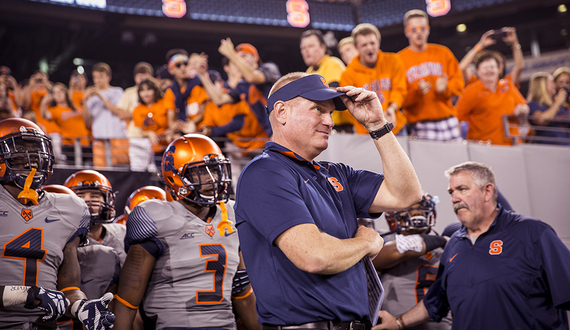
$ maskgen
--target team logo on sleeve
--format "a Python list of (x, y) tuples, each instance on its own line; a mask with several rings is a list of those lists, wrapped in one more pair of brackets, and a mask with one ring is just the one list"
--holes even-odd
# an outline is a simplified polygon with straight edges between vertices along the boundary
[(502, 248), (503, 244), (502, 240), (495, 240), (490, 243), (490, 247), (489, 254), (492, 255), (500, 255), (502, 252), (503, 246)]
[(206, 225), (205, 230), (206, 234), (208, 234), (212, 238), (215, 233), (215, 229), (213, 225)]
[(33, 217), (33, 215), (32, 210), (26, 209), (22, 209), (21, 216), (22, 216), (24, 220), (28, 221), (32, 219)]

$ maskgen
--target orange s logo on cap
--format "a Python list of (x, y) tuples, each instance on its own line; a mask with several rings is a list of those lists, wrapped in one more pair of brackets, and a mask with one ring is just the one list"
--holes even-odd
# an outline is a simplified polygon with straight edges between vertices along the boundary
[(321, 80), (323, 84), (327, 87), (329, 87), (328, 83), (326, 81), (323, 77), (320, 77)]

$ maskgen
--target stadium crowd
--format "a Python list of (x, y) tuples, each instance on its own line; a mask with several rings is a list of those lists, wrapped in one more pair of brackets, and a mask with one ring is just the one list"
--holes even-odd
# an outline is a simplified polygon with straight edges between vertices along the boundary
[[(261, 58), (255, 46), (247, 43), (236, 45), (228, 38), (220, 41), (225, 81), (220, 72), (209, 70), (207, 54), (174, 49), (167, 52), (165, 64), (156, 69), (149, 63), (139, 62), (133, 69), (134, 86), (124, 89), (110, 85), (113, 70), (103, 61), (91, 67), (91, 85), (86, 73), (72, 72), (68, 84), (50, 82), (48, 74), (37, 70), (29, 79), (17, 83), (8, 67), (0, 67), (0, 166), (2, 234), (0, 328), (31, 329), (74, 329), (135, 328), (206, 329), (371, 329), (373, 314), (346, 322), (345, 301), (335, 301), (344, 289), (337, 287), (337, 295), (315, 287), (299, 289), (331, 300), (311, 302), (325, 309), (306, 313), (289, 300), (281, 320), (273, 314), (277, 301), (264, 300), (275, 287), (260, 285), (267, 262), (250, 256), (262, 246), (281, 263), (279, 270), (297, 292), (295, 270), (323, 285), (346, 283), (334, 276), (348, 269), (365, 279), (358, 265), (362, 257), (377, 255), (373, 265), (386, 283), (385, 311), (377, 327), (400, 329), (429, 320), (422, 329), (486, 329), (490, 323), (472, 321), (464, 309), (455, 310), (459, 293), (434, 279), (454, 277), (453, 253), (465, 245), (480, 247), (487, 231), (496, 234), (495, 217), (514, 222), (531, 220), (506, 210), (498, 203), (493, 173), (483, 164), (464, 164), (449, 170), (451, 196), (463, 228), (441, 235), (434, 233), (436, 198), (424, 192), (419, 200), (419, 184), (409, 160), (394, 155), (398, 143), (378, 140), (391, 131), (396, 135), (441, 142), (471, 140), (506, 146), (526, 142), (570, 145), (570, 67), (533, 74), (526, 99), (519, 90), (523, 56), (514, 27), (486, 32), (460, 62), (446, 46), (429, 43), (430, 26), (426, 12), (411, 9), (404, 17), (404, 33), (410, 45), (397, 53), (382, 52), (379, 29), (366, 22), (355, 27), (351, 36), (337, 43), (341, 59), (332, 56), (321, 30), (306, 30), (300, 38), (300, 49), (307, 72), (282, 75), (276, 63)], [(267, 168), (254, 169), (284, 159), (308, 172), (303, 162), (314, 160), (295, 150), (282, 150), (276, 142), (290, 143), (305, 151), (296, 130), (279, 125), (287, 101), (301, 95), (311, 102), (338, 101), (341, 93), (348, 111), (330, 111), (335, 132), (372, 135), (385, 164), (393, 156), (395, 166), (387, 165), (383, 176), (336, 165), (326, 169), (311, 163), (311, 171), (334, 171), (348, 181), (344, 187), (332, 177), (326, 178), (335, 191), (352, 190), (350, 202), (337, 200), (339, 217), (386, 212), (391, 231), (382, 241), (375, 232), (369, 240), (376, 246), (334, 273), (296, 268), (301, 257), (289, 228), (265, 246), (262, 232), (274, 229), (264, 221), (296, 212), (297, 196), (281, 197), (261, 190), (256, 180), (280, 178)], [(570, 254), (547, 224), (527, 228), (529, 247), (516, 255), (531, 274), (519, 281), (532, 281), (538, 266), (537, 282), (527, 288), (536, 295), (523, 304), (524, 293), (517, 287), (507, 289), (521, 301), (499, 304), (500, 293), (510, 282), (496, 282), (498, 298), (488, 308), (506, 309), (492, 322), (523, 330), (534, 321), (549, 329), (568, 328), (565, 309), (569, 308), (569, 269), (556, 270)], [(116, 190), (106, 176), (94, 169), (79, 170), (58, 185), (43, 185), (54, 164), (82, 165), (86, 168), (124, 167), (134, 171), (159, 172), (163, 187), (144, 186), (129, 195), (124, 215), (114, 207)], [(515, 67), (507, 74), (504, 54), (485, 49), (499, 41), (511, 46)], [(362, 101), (382, 104), (377, 121), (356, 112)], [(286, 210), (270, 203), (251, 204), (247, 197), (259, 195), (266, 199), (284, 198), (292, 206)], [(251, 230), (243, 256), (236, 228)], [(544, 314), (517, 318), (515, 308), (530, 312), (539, 306)], [(339, 231), (368, 237), (354, 222)], [(249, 181), (238, 186), (238, 175), (248, 163)], [(322, 205), (305, 196), (314, 211), (329, 215)], [(480, 224), (465, 212), (487, 212)], [(417, 282), (417, 267), (423, 267), (426, 281)], [(235, 205), (231, 199), (237, 186), (243, 188)], [(428, 288), (436, 282), (436, 291), (422, 302)], [(259, 272), (249, 276), (245, 264), (254, 265)], [(501, 254), (503, 241), (489, 242)], [(316, 315), (330, 315), (329, 323), (314, 319)], [(272, 181), (288, 187), (294, 179)], [(287, 317), (308, 319), (298, 323), (287, 322)], [(246, 211), (266, 207), (254, 217)], [(553, 294), (547, 280), (558, 279), (550, 285), (560, 290)], [(347, 216), (346, 204), (358, 208)], [(506, 133), (504, 120), (515, 124)], [(253, 286), (265, 290), (256, 298)], [(553, 258), (544, 262), (539, 250)], [(286, 120), (311, 120), (293, 115)], [(401, 290), (415, 285), (412, 295)], [(257, 228), (247, 222), (258, 217)], [(289, 85), (278, 85), (295, 75)], [(277, 295), (297, 298), (286, 291)], [(388, 198), (373, 198), (375, 192)], [(381, 121), (381, 129), (370, 128)]]
[[(68, 84), (52, 83), (45, 72), (37, 71), (28, 79), (17, 82), (7, 67), (2, 67), (0, 83), (0, 118), (18, 117), (29, 118), (40, 125), (54, 142), (57, 163), (78, 164), (75, 151), (77, 143), (85, 156), (82, 160), (95, 166), (130, 166), (134, 171), (156, 170), (165, 147), (176, 137), (194, 131), (228, 142), (223, 145), (233, 160), (246, 156), (239, 164), (245, 164), (255, 156), (272, 134), (264, 108), (269, 88), (282, 75), (276, 64), (262, 60), (253, 44), (240, 44), (235, 47), (229, 38), (220, 42), (219, 53), (224, 56), (222, 66), (225, 74), (208, 69), (207, 54), (189, 53), (183, 49), (173, 49), (166, 54), (167, 63), (156, 70), (149, 63), (141, 62), (134, 67), (133, 78), (135, 85), (124, 90), (110, 85), (112, 74), (110, 66), (99, 62), (91, 67), (91, 86), (85, 73), (72, 72)], [(368, 89), (378, 94), (388, 118), (395, 126), (394, 133), (420, 139), (443, 141), (465, 139), (503, 145), (526, 142), (568, 145), (570, 68), (562, 67), (551, 73), (541, 72), (531, 76), (528, 95), (525, 99), (519, 91), (521, 73), (524, 68), (523, 54), (514, 28), (508, 27), (483, 33), (479, 42), (459, 61), (444, 45), (428, 43), (430, 28), (427, 15), (419, 10), (407, 12), (403, 25), (410, 45), (396, 54), (384, 52), (380, 49), (381, 35), (375, 26), (364, 23), (355, 27), (351, 36), (338, 42), (338, 51), (342, 59), (333, 56), (320, 30), (308, 30), (301, 35), (300, 50), (308, 72), (322, 75), (332, 88), (351, 85)], [(345, 111), (333, 114), (336, 132), (367, 134), (366, 130)], [(507, 74), (504, 54), (486, 49), (500, 41), (511, 47), (514, 66)], [(105, 149), (112, 150), (111, 163), (106, 162)], [(511, 128), (505, 132), (504, 116), (508, 116)]]

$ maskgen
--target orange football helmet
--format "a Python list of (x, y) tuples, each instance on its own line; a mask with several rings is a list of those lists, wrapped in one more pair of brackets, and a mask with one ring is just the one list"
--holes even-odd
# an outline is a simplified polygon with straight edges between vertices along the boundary
[(219, 201), (227, 201), (229, 196), (229, 190), (231, 182), (231, 171), (229, 159), (225, 158), (217, 144), (205, 135), (197, 134), (189, 134), (178, 138), (171, 142), (164, 153), (162, 161), (162, 174), (168, 191), (173, 195), (174, 199), (182, 199), (192, 203), (208, 206), (214, 205)]
[(46, 185), (41, 188), (43, 190), (47, 192), (56, 193), (60, 193), (64, 194), (75, 195), (75, 193), (69, 188), (63, 185), (55, 184), (49, 184), (51, 185)]
[(166, 192), (162, 189), (158, 187), (154, 186), (144, 186), (134, 191), (128, 198), (125, 207), (125, 211), (128, 215), (133, 208), (142, 202), (148, 200), (152, 199), (156, 199), (166, 201)]
[(103, 201), (95, 200), (85, 200), (89, 208), (91, 215), (91, 223), (112, 223), (116, 214), (114, 206), (115, 193), (112, 190), (111, 184), (105, 176), (97, 171), (93, 170), (82, 170), (73, 174), (65, 181), (64, 185), (72, 190), (76, 194), (81, 197), (83, 192), (90, 190), (96, 190), (100, 192), (103, 198)]
[(126, 225), (126, 223), (128, 219), (128, 214), (124, 213), (116, 218), (115, 223), (117, 224)]
[(18, 187), (23, 189), (27, 177), (30, 173), (32, 167), (36, 168), (36, 172), (33, 178), (30, 188), (35, 190), (41, 187), (49, 176), (53, 171), (54, 155), (51, 141), (37, 125), (28, 120), (20, 118), (9, 118), (0, 121), (0, 182), (14, 182)]

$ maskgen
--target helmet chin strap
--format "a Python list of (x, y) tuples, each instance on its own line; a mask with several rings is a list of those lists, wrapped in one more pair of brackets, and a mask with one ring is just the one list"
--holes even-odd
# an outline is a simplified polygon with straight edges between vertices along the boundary
[(28, 176), (25, 181), (24, 186), (22, 190), (18, 195), (18, 199), (19, 199), (21, 203), (25, 205), (31, 200), (32, 204), (37, 205), (39, 196), (36, 190), (34, 190), (30, 188), (32, 184), (36, 170), (35, 168), (32, 168)]

